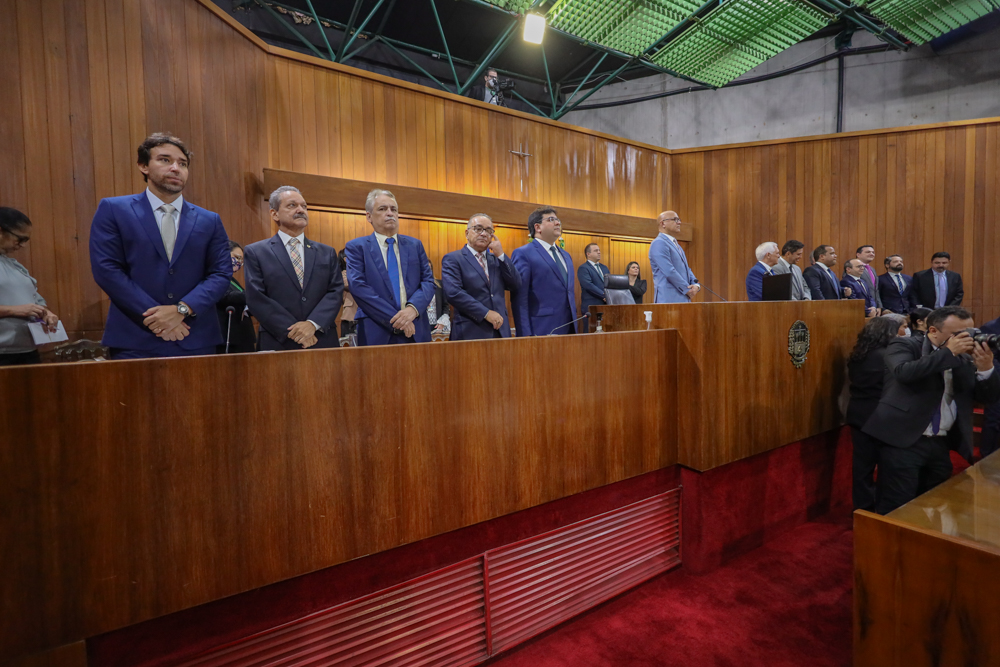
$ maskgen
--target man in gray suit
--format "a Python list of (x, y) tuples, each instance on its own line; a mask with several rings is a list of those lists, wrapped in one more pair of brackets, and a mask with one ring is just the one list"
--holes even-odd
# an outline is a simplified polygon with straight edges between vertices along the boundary
[(781, 254), (776, 265), (771, 268), (774, 275), (791, 273), (792, 277), (791, 284), (791, 300), (811, 300), (811, 294), (803, 278), (802, 272), (798, 265), (803, 255), (804, 249), (804, 244), (796, 240), (788, 240), (781, 249)]
[(876, 306), (876, 314), (881, 314), (883, 307), (882, 299), (878, 287), (878, 278), (874, 270), (871, 266), (871, 262), (875, 260), (875, 250), (873, 246), (869, 245), (863, 245), (858, 248), (856, 252), (856, 258), (860, 260), (864, 265), (861, 278), (869, 292), (875, 296)]
[(338, 347), (339, 343), (335, 321), (343, 300), (343, 277), (336, 249), (305, 237), (308, 220), (308, 206), (297, 188), (282, 185), (272, 193), (269, 200), (271, 220), (279, 227), (274, 237), (248, 245), (245, 249), (246, 293), (247, 305), (260, 324), (258, 349), (264, 351)]

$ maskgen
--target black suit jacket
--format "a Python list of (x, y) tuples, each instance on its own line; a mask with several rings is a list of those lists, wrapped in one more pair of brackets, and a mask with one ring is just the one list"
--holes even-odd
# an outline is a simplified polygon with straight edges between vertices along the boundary
[(916, 302), (913, 295), (912, 278), (905, 274), (899, 274), (905, 288), (901, 294), (895, 282), (889, 273), (884, 273), (878, 277), (878, 287), (883, 306), (894, 313), (903, 314), (908, 313), (916, 307)]
[[(256, 352), (256, 335), (251, 318), (249, 314), (244, 315), (246, 304), (246, 293), (235, 277), (231, 281), (227, 292), (217, 304), (217, 311), (224, 340), (229, 333), (229, 353)], [(226, 348), (225, 343), (218, 346), (218, 351), (224, 353)], [(226, 311), (226, 307), (233, 307), (234, 311), (230, 317)]]
[(827, 271), (816, 264), (812, 264), (803, 271), (803, 277), (810, 291), (813, 300), (839, 300), (841, 295), (839, 281), (834, 278), (837, 283), (836, 292), (833, 283), (827, 275)]
[(886, 348), (877, 348), (870, 351), (868, 355), (861, 361), (848, 361), (848, 368), (850, 398), (846, 413), (846, 424), (862, 429), (874, 412), (880, 400), (884, 384), (885, 362), (885, 354)]
[(629, 289), (636, 304), (643, 304), (643, 297), (647, 290), (647, 284), (646, 280), (637, 278), (634, 284), (630, 284)]
[(343, 278), (336, 250), (329, 246), (305, 238), (304, 245), (305, 271), (303, 285), (299, 285), (287, 251), (277, 233), (274, 237), (248, 245), (244, 250), (247, 285), (246, 290), (247, 304), (260, 324), (259, 350), (292, 350), (304, 348), (287, 337), (288, 327), (298, 322), (310, 320), (319, 326), (316, 348), (339, 347), (339, 340), (335, 320), (343, 301)]
[(885, 354), (885, 384), (879, 404), (863, 428), (864, 432), (892, 446), (907, 448), (916, 443), (927, 428), (941, 402), (945, 384), (943, 372), (948, 369), (952, 370), (954, 396), (957, 410), (957, 418), (947, 435), (950, 447), (970, 462), (973, 452), (972, 437), (973, 433), (972, 418), (973, 402), (992, 403), (1000, 399), (1000, 374), (996, 370), (984, 381), (977, 380), (975, 367), (969, 357), (954, 356), (947, 348), (934, 349), (927, 336), (919, 338), (897, 338), (890, 343)]
[[(927, 269), (915, 273), (913, 277), (912, 289), (915, 302), (923, 307), (934, 309), (936, 305), (935, 275), (933, 269)], [(947, 292), (945, 306), (961, 305), (964, 295), (962, 276), (954, 271), (946, 270)]]
[(577, 268), (577, 276), (581, 291), (581, 312), (585, 312), (590, 305), (606, 305), (604, 281), (604, 276), (611, 272), (605, 265), (599, 264), (602, 275), (598, 278), (597, 271), (589, 261), (586, 261)]

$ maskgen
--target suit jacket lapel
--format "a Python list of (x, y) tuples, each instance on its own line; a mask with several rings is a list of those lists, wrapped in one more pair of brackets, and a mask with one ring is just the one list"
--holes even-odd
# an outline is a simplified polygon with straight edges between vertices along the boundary
[(175, 263), (191, 234), (193, 227), (198, 223), (198, 214), (194, 206), (185, 201), (182, 210), (178, 224), (178, 229), (176, 243), (172, 254), (171, 265)]
[(279, 235), (275, 234), (272, 238), (269, 245), (277, 261), (285, 270), (293, 284), (301, 290), (294, 268), (289, 257), (288, 252)]
[(487, 264), (491, 269), (489, 281), (480, 264), (468, 247), (462, 247), (461, 254), (464, 260), (474, 269), (474, 273), (478, 275), (487, 285), (489, 288), (489, 284), (492, 279), (493, 272), (492, 267), (489, 262), (491, 255), (487, 254), (486, 256)]
[(305, 270), (303, 280), (303, 290), (308, 286), (317, 258), (318, 252), (312, 242), (306, 237), (304, 237), (304, 247)]
[(146, 194), (144, 192), (134, 196), (132, 203), (132, 208), (140, 225), (147, 234), (163, 261), (168, 261), (160, 232)]
[[(396, 239), (399, 252), (399, 262), (402, 275), (402, 281), (408, 298), (415, 290), (415, 286), (411, 285), (407, 285), (408, 271), (409, 265), (407, 261), (409, 252), (408, 244), (401, 235), (397, 234)], [(418, 269), (418, 281), (420, 272)], [(399, 304), (402, 306), (405, 304)]]
[[(381, 249), (377, 238), (373, 232), (368, 238), (368, 249), (375, 266), (378, 268), (388, 292), (391, 295), (394, 289), (388, 275), (386, 263), (382, 258)], [(397, 294), (396, 299), (400, 297)]]
[[(566, 277), (564, 277), (563, 272), (556, 264), (555, 258), (541, 246), (541, 244), (534, 241), (531, 243), (536, 249), (537, 252), (542, 255), (542, 256), (558, 279), (564, 284), (568, 286), (567, 282), (568, 278), (568, 267), (566, 273)], [(557, 248), (557, 254), (558, 252), (558, 247), (553, 245), (552, 247)]]

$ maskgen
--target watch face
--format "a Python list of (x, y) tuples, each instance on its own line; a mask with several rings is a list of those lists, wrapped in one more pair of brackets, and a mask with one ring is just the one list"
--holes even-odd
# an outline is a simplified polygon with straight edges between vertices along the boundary
[(183, 315), (188, 315), (190, 312), (189, 308), (185, 305), (181, 304), (177, 306), (177, 308), (178, 312)]

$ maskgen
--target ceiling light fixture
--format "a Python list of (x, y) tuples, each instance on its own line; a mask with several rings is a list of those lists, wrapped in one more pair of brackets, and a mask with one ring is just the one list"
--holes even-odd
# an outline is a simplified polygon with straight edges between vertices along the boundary
[(525, 18), (523, 38), (527, 43), (542, 44), (546, 23), (545, 18), (535, 14), (527, 14)]

